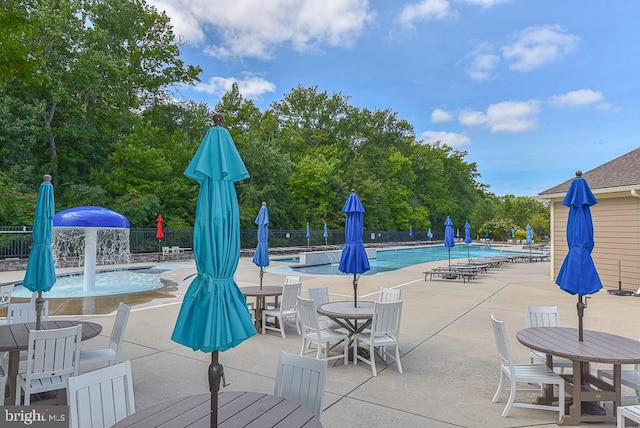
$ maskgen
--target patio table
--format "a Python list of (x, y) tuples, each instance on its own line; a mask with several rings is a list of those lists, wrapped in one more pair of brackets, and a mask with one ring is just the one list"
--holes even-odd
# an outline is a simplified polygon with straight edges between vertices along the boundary
[[(0, 326), (0, 352), (9, 352), (8, 379), (9, 394), (5, 398), (5, 404), (10, 405), (14, 405), (15, 401), (15, 396), (17, 389), (16, 382), (20, 360), (20, 351), (28, 350), (29, 336), (29, 330), (36, 330), (36, 322), (20, 323), (4, 325)], [(92, 322), (68, 320), (60, 320), (58, 321), (43, 321), (41, 324), (43, 330), (47, 330), (71, 327), (82, 323), (82, 341), (98, 336), (102, 332), (102, 325)]]
[[(355, 334), (360, 333), (366, 328), (370, 326), (372, 321), (374, 306), (374, 302), (364, 301), (359, 301), (357, 307), (354, 307), (353, 301), (340, 301), (336, 302), (325, 303), (317, 308), (317, 313), (326, 316), (348, 331), (350, 338)], [(358, 326), (358, 320), (363, 320), (365, 321)]]
[[(578, 425), (585, 422), (602, 422), (615, 423), (617, 407), (621, 405), (621, 364), (640, 364), (640, 341), (603, 332), (584, 330), (583, 341), (578, 341), (578, 330), (574, 328), (558, 327), (534, 327), (522, 329), (516, 333), (517, 340), (525, 346), (547, 354), (547, 365), (553, 368), (553, 356), (565, 357), (573, 362), (572, 374), (562, 374), (566, 385), (566, 391), (574, 398), (568, 414), (564, 415), (558, 425)], [(582, 414), (582, 403), (600, 402), (598, 401), (613, 401), (613, 415), (599, 414)], [(590, 373), (590, 363), (613, 364), (613, 381), (612, 385)], [(553, 386), (546, 388), (543, 396), (537, 400), (542, 404), (550, 404), (553, 400)]]
[[(321, 423), (314, 413), (303, 406), (288, 400), (268, 394), (254, 392), (232, 391), (219, 392), (218, 403), (218, 428), (259, 427), (292, 428), (304, 427), (309, 428), (322, 428)], [(115, 424), (112, 428), (145, 428), (164, 427), (179, 428), (183, 427), (198, 428), (210, 428), (210, 393), (175, 399), (152, 406), (135, 413)]]
[(258, 286), (249, 286), (247, 287), (241, 287), (240, 290), (245, 297), (256, 297), (255, 320), (255, 327), (258, 332), (262, 331), (261, 325), (262, 323), (262, 312), (266, 307), (266, 297), (275, 297), (275, 302), (277, 307), (278, 298), (283, 292), (283, 286), (264, 286), (261, 288)]

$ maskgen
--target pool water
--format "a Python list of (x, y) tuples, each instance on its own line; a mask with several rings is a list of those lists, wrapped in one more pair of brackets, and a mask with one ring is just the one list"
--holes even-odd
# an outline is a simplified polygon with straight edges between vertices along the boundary
[[(61, 276), (57, 278), (56, 282), (50, 291), (43, 293), (44, 297), (51, 298), (88, 297), (123, 294), (127, 294), (158, 289), (165, 286), (160, 280), (160, 274), (167, 269), (149, 268), (147, 269), (142, 269), (102, 272), (96, 273), (95, 290), (86, 292), (84, 290), (84, 275), (75, 275)], [(26, 298), (31, 298), (32, 292), (21, 285), (17, 285), (14, 289), (11, 297)]]
[[(448, 261), (449, 254), (447, 249), (443, 246), (430, 246), (428, 247), (418, 247), (405, 249), (383, 250), (377, 250), (377, 259), (370, 259), (370, 263), (371, 269), (362, 275), (370, 275), (404, 268), (412, 265), (436, 261)], [(490, 246), (478, 245), (457, 245), (451, 249), (451, 260), (459, 259), (500, 256), (507, 256), (520, 255), (523, 253), (517, 252), (501, 251)], [(338, 263), (309, 266), (289, 266), (294, 272), (316, 275), (344, 275), (338, 268)]]

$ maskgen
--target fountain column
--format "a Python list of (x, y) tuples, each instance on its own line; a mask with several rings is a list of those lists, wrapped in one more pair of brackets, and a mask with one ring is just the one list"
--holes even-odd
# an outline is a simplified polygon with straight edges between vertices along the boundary
[(95, 290), (96, 263), (97, 245), (97, 228), (90, 227), (92, 228), (86, 228), (85, 233), (84, 271), (84, 279), (83, 290), (86, 292), (90, 292)]

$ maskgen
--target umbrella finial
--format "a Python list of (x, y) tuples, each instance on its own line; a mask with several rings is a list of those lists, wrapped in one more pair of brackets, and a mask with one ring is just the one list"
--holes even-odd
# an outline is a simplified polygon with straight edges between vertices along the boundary
[(224, 122), (224, 117), (222, 114), (218, 113), (217, 113), (213, 115), (214, 126), (221, 126)]
[(261, 206), (265, 206), (265, 208), (267, 204), (264, 200), (261, 205)]
[(582, 171), (576, 171), (575, 175), (577, 176), (575, 177), (581, 177), (582, 175)]
[(353, 187), (351, 190), (351, 193), (356, 193), (356, 191)]
[(51, 175), (47, 174), (46, 173), (43, 177), (43, 182), (47, 183), (51, 182), (52, 178)]

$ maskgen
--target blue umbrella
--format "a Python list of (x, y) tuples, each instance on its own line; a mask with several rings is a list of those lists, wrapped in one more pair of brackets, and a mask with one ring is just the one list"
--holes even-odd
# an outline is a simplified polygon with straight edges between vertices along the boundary
[(325, 245), (327, 245), (327, 239), (329, 235), (326, 222), (324, 224), (324, 229), (323, 236), (325, 239)]
[(185, 294), (171, 339), (178, 343), (203, 352), (212, 353), (211, 364), (209, 368), (209, 385), (211, 393), (211, 426), (217, 426), (218, 394), (221, 379), (224, 375), (222, 365), (218, 363), (218, 352), (227, 350), (238, 345), (256, 333), (246, 302), (234, 279), (240, 255), (240, 238), (238, 201), (234, 183), (250, 177), (228, 131), (220, 126), (223, 121), (222, 115), (216, 114), (214, 118), (215, 126), (208, 130), (184, 174), (198, 182), (199, 188), (194, 227), (193, 249), (197, 273)]
[(464, 242), (467, 244), (468, 252), (468, 260), (470, 260), (470, 244), (472, 243), (472, 239), (470, 233), (470, 225), (468, 221), (466, 221), (465, 224), (464, 228), (465, 232), (465, 238)]
[(369, 262), (362, 238), (364, 226), (363, 221), (363, 212), (365, 211), (354, 189), (352, 189), (351, 193), (342, 209), (346, 213), (345, 230), (345, 243), (343, 248), (339, 265), (339, 270), (344, 273), (349, 273), (353, 274), (354, 301), (354, 307), (357, 307), (357, 293), (358, 275), (369, 270), (370, 266)]
[(577, 311), (579, 320), (579, 340), (583, 341), (583, 324), (582, 320), (585, 306), (582, 296), (597, 292), (603, 287), (591, 255), (594, 245), (594, 233), (590, 207), (598, 202), (586, 182), (581, 176), (581, 172), (577, 171), (575, 178), (572, 182), (562, 204), (569, 207), (569, 213), (567, 223), (566, 236), (569, 249), (556, 278), (556, 283), (563, 290), (569, 293), (578, 295)]
[(485, 230), (485, 238), (488, 238), (489, 236), (489, 230), (487, 227)]
[(450, 267), (450, 254), (451, 248), (455, 246), (455, 242), (453, 228), (453, 224), (449, 216), (447, 218), (444, 224), (445, 224), (445, 232), (444, 247), (448, 249), (448, 253), (449, 269)]
[(310, 229), (309, 222), (307, 222), (306, 225), (306, 236), (308, 244), (308, 247), (310, 244)]
[(50, 175), (45, 175), (40, 185), (36, 202), (36, 208), (32, 234), (33, 244), (30, 251), (28, 262), (23, 282), (23, 286), (29, 290), (38, 293), (36, 301), (36, 329), (41, 329), (41, 316), (44, 304), (42, 293), (50, 290), (56, 281), (56, 276), (51, 246), (53, 231), (53, 219), (55, 212), (54, 193)]
[(260, 289), (262, 289), (264, 272), (263, 268), (269, 265), (268, 240), (268, 223), (269, 225), (268, 211), (266, 206), (266, 202), (263, 202), (255, 222), (258, 226), (257, 237), (258, 241), (255, 253), (254, 252), (253, 263), (260, 267)]
[(533, 241), (533, 229), (529, 226), (531, 225), (527, 224), (526, 229), (526, 243), (529, 244), (530, 252), (530, 257), (531, 255), (531, 245)]
[(433, 236), (431, 229), (432, 228), (429, 228), (427, 233), (427, 237), (431, 240)]
[(412, 238), (413, 236), (413, 228), (414, 227), (410, 226), (409, 233), (409, 237)]

